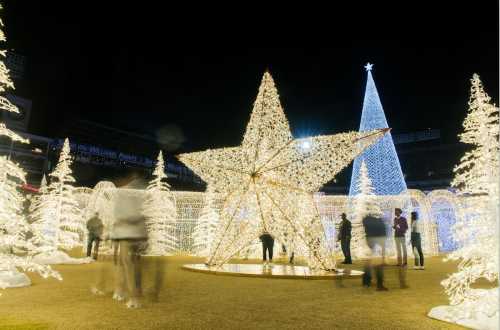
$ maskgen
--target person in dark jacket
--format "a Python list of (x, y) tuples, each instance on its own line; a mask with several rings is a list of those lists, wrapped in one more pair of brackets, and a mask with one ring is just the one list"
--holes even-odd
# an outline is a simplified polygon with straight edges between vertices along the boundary
[[(376, 246), (380, 246), (382, 250), (385, 250), (386, 230), (385, 224), (380, 217), (372, 215), (368, 215), (363, 218), (362, 222), (365, 232), (368, 247), (371, 249), (373, 257)], [(362, 280), (363, 285), (367, 287), (371, 287), (372, 270), (375, 270), (377, 281), (377, 291), (386, 291), (388, 290), (384, 285), (383, 263), (379, 263), (374, 265), (373, 261), (368, 258), (364, 267), (364, 272)]]
[(415, 264), (414, 269), (424, 270), (424, 256), (422, 250), (421, 243), (421, 239), (420, 228), (418, 218), (418, 212), (411, 212), (411, 242), (412, 248), (415, 258)]
[(351, 231), (352, 227), (351, 223), (347, 218), (345, 213), (342, 213), (341, 218), (342, 216), (342, 221), (340, 225), (338, 238), (341, 242), (341, 248), (344, 255), (344, 259), (343, 264), (352, 264), (351, 254), (350, 251)]
[(406, 219), (402, 215), (402, 211), (400, 208), (396, 208), (395, 211), (394, 225), (393, 226), (395, 238), (395, 242), (397, 257), (398, 266), (407, 266), (407, 255), (406, 240), (405, 236), (408, 229), (408, 224)]
[[(266, 231), (265, 232), (264, 231), (260, 237), (259, 237), (262, 243), (263, 249), (263, 259), (264, 265), (272, 265), (273, 257), (274, 238)], [(269, 258), (269, 262), (267, 261), (266, 250)]]
[(93, 259), (97, 261), (98, 255), (99, 245), (102, 238), (103, 230), (103, 223), (99, 217), (99, 213), (95, 212), (92, 218), (89, 219), (87, 223), (88, 236), (87, 253), (87, 257), (90, 257), (92, 253), (92, 248), (95, 242), (95, 244)]

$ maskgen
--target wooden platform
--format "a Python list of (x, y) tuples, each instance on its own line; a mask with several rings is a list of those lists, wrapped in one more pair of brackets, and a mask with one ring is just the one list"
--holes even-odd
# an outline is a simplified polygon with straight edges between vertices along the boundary
[(329, 280), (340, 279), (359, 278), (364, 273), (361, 271), (342, 269), (338, 269), (338, 272), (315, 271), (311, 271), (309, 267), (301, 266), (277, 264), (271, 267), (266, 267), (261, 264), (226, 264), (220, 267), (209, 267), (204, 264), (184, 264), (181, 269), (190, 271), (218, 275), (232, 276), (255, 277), (289, 279)]

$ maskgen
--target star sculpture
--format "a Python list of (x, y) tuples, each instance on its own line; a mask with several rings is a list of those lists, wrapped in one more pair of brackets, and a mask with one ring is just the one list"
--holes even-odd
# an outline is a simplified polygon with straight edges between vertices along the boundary
[(367, 71), (371, 71), (373, 67), (373, 64), (372, 64), (368, 62), (364, 67), (366, 70)]
[(220, 266), (254, 242), (264, 232), (268, 232), (280, 242), (284, 243), (298, 254), (305, 255), (311, 270), (336, 270), (332, 243), (325, 236), (325, 231), (313, 195), (323, 185), (328, 182), (366, 148), (383, 136), (389, 129), (384, 129), (368, 132), (350, 132), (327, 136), (322, 136), (294, 139), (283, 111), (274, 82), (270, 74), (265, 72), (241, 146), (217, 149), (182, 154), (177, 157), (218, 192), (222, 195), (222, 205), (219, 224), (215, 240), (209, 243), (211, 247), (206, 263), (210, 266)]

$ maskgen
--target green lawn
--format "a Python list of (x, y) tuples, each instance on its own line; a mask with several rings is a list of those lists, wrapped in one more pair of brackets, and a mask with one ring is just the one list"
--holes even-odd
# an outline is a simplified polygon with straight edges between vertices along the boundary
[[(387, 267), (386, 274), (388, 292), (377, 292), (372, 289), (361, 288), (361, 279), (342, 280), (343, 288), (331, 280), (310, 280), (268, 279), (210, 275), (181, 270), (180, 266), (185, 263), (201, 262), (201, 259), (186, 257), (167, 257), (165, 280), (159, 303), (154, 303), (145, 299), (143, 308), (135, 310), (126, 309), (124, 304), (113, 301), (110, 293), (99, 297), (93, 296), (89, 290), (99, 264), (54, 266), (65, 277), (62, 282), (52, 279), (45, 280), (30, 274), (33, 283), (32, 287), (2, 290), (0, 300), (0, 329), (420, 329), (461, 329), (460, 327), (427, 318), (426, 313), (434, 306), (448, 303), (439, 282), (455, 269), (453, 264), (441, 262), (441, 258), (428, 258), (426, 271), (407, 270), (408, 289), (399, 289), (397, 267)], [(146, 258), (145, 291), (152, 283), (147, 271), (151, 259)], [(351, 268), (362, 269), (361, 264), (355, 264)]]

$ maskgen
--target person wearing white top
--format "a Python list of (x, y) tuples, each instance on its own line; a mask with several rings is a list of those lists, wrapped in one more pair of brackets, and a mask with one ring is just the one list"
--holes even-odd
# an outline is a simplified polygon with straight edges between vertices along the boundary
[(415, 257), (415, 264), (414, 269), (423, 270), (424, 268), (424, 257), (421, 246), (421, 240), (420, 225), (418, 219), (418, 212), (411, 212), (411, 242), (413, 253)]

